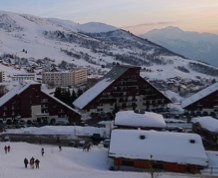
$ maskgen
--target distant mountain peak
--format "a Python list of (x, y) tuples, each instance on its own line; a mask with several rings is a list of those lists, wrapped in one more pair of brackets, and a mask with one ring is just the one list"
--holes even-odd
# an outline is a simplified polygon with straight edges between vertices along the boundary
[(167, 48), (168, 49), (175, 52), (187, 57), (188, 58), (195, 60), (201, 61), (211, 65), (218, 66), (218, 35), (210, 33), (203, 33), (188, 31), (184, 31), (180, 29), (177, 27), (165, 27), (167, 28), (152, 30), (140, 36), (156, 43)]

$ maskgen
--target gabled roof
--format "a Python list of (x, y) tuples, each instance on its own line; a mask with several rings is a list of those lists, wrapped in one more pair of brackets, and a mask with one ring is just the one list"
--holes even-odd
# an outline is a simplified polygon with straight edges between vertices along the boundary
[(56, 101), (70, 110), (78, 114), (79, 115), (80, 115), (78, 111), (68, 105), (57, 98), (51, 95), (45, 91), (41, 90), (41, 92), (42, 92), (48, 96), (49, 97)]
[(0, 107), (6, 103), (15, 96), (18, 95), (28, 88), (29, 86), (35, 84), (39, 84), (39, 83), (31, 81), (27, 82), (29, 83), (22, 82), (24, 83), (20, 83), (14, 88), (8, 92), (0, 98)]
[[(25, 82), (21, 83), (17, 86), (8, 92), (0, 98), (0, 107), (2, 106), (14, 97), (20, 94), (27, 89), (32, 85), (41, 85), (40, 83), (32, 81), (27, 81), (29, 82)], [(44, 92), (41, 88), (40, 91), (47, 95), (49, 97), (53, 99), (62, 105), (63, 105), (74, 112), (80, 115), (79, 112), (69, 106), (58, 99), (52, 96), (45, 91)]]
[(186, 164), (205, 166), (207, 165), (207, 157), (202, 142), (200, 135), (188, 133), (164, 132), (150, 131), (139, 130), (117, 129), (112, 130), (110, 146), (109, 151), (109, 157), (120, 158), (134, 159), (149, 160), (153, 160), (173, 163)]
[(166, 124), (164, 119), (162, 115), (156, 113), (150, 112), (146, 112), (143, 114), (136, 113), (133, 111), (118, 111), (120, 112), (116, 113), (115, 122), (114, 124), (118, 126), (126, 126), (142, 128), (147, 128), (165, 128), (166, 126)]
[(185, 108), (190, 105), (200, 100), (213, 93), (217, 91), (218, 91), (218, 82), (216, 83), (215, 83), (208, 87), (202, 90), (197, 93), (186, 99), (182, 102), (182, 107)]
[(191, 122), (194, 123), (199, 123), (201, 127), (211, 132), (217, 133), (218, 135), (218, 120), (210, 116), (203, 116), (205, 117), (200, 117), (192, 118)]
[(104, 76), (104, 78), (92, 87), (85, 92), (78, 98), (73, 102), (73, 105), (80, 109), (82, 109), (94, 99), (100, 94), (109, 86), (124, 73), (129, 69), (132, 68), (137, 68), (141, 69), (138, 67), (123, 65), (118, 65), (116, 66)]

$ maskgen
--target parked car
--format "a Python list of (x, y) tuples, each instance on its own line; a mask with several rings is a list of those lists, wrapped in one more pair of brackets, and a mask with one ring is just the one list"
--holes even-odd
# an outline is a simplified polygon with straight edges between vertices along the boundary
[(107, 148), (110, 146), (110, 139), (106, 139), (103, 141), (103, 145), (106, 149)]

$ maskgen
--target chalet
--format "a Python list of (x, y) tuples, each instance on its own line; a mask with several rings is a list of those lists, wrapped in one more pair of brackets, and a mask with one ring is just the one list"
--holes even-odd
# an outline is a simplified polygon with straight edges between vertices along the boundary
[(49, 121), (55, 122), (55, 118), (67, 118), (70, 123), (80, 123), (80, 119), (81, 117), (79, 113), (69, 106), (52, 96), (47, 93), (41, 89), (41, 84), (35, 82), (31, 82), (27, 83), (23, 82), (23, 84), (20, 84), (16, 87), (11, 90), (0, 98), (0, 117), (4, 120), (11, 120), (11, 121), (19, 119), (25, 119), (36, 120), (39, 122), (47, 123)]
[(162, 115), (156, 113), (150, 112), (146, 112), (142, 114), (138, 113), (136, 113), (133, 111), (120, 111), (116, 113), (114, 124), (116, 126), (119, 128), (134, 128), (147, 129), (151, 129), (160, 130), (165, 128), (166, 126), (165, 120), (164, 119)]
[(111, 134), (111, 138), (109, 150), (109, 157), (113, 159), (114, 169), (130, 169), (134, 168), (141, 169), (145, 170), (156, 169), (172, 172), (184, 172), (199, 173), (200, 170), (208, 165), (208, 159), (203, 146), (202, 141), (200, 136), (196, 134), (186, 133), (167, 132), (153, 131), (138, 130), (118, 129), (114, 129)]
[(218, 150), (218, 120), (210, 116), (206, 116), (204, 117), (200, 117), (192, 118), (191, 122), (193, 123), (193, 131), (198, 134), (202, 137), (205, 148), (209, 150)]
[(218, 115), (218, 83), (216, 83), (202, 90), (197, 93), (186, 99), (182, 102), (182, 107), (187, 111), (191, 113), (192, 115), (197, 116), (205, 116), (209, 115), (215, 117), (217, 117)]
[(143, 79), (140, 75), (140, 67), (129, 66), (121, 65), (117, 65), (110, 71), (105, 75), (103, 79), (96, 84), (85, 92), (78, 98), (72, 104), (77, 108), (89, 113), (115, 113), (120, 110), (128, 110), (149, 111), (153, 111), (153, 112), (165, 109), (167, 108), (167, 104), (171, 102), (166, 96), (159, 91), (147, 81)]

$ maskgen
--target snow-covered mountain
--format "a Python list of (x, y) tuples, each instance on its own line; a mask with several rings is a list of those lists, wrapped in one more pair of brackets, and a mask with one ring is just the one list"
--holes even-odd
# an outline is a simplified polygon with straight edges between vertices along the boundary
[(198, 60), (208, 63), (215, 66), (218, 66), (218, 35), (214, 34), (207, 33), (203, 33), (184, 31), (176, 27), (166, 27), (168, 28), (158, 29), (152, 30), (144, 34), (140, 35), (141, 37), (146, 38), (156, 43), (165, 47), (170, 50), (174, 51), (187, 57), (191, 59)]
[(209, 65), (187, 59), (182, 56), (172, 52), (163, 47), (125, 31), (112, 26), (100, 23), (89, 23), (81, 25), (67, 20), (41, 18), (36, 16), (0, 11), (0, 68), (5, 65), (12, 70), (12, 66), (17, 66), (23, 69), (33, 65), (44, 70), (48, 70), (54, 67), (64, 70), (69, 70), (78, 66), (88, 67), (90, 73), (99, 74), (103, 74), (110, 70), (113, 65), (118, 64), (128, 64), (142, 66), (142, 76), (151, 79), (164, 79), (177, 77), (190, 79), (215, 78), (218, 76), (218, 69)]

